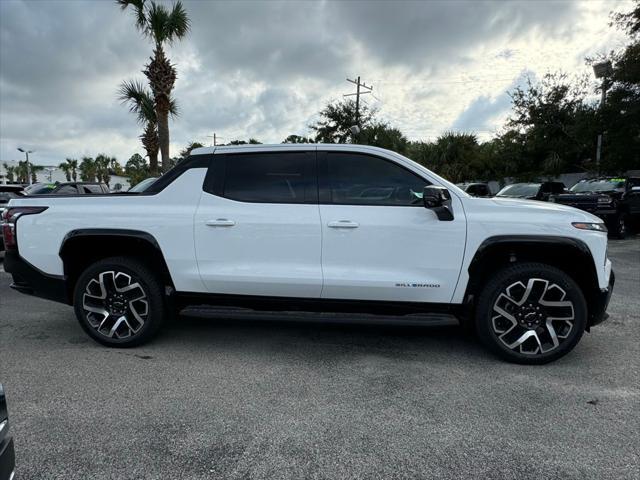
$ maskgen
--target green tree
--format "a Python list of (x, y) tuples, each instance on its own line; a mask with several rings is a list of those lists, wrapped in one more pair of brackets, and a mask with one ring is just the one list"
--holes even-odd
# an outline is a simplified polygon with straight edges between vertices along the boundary
[(153, 175), (150, 174), (150, 168), (146, 161), (140, 154), (136, 153), (130, 157), (130, 159), (126, 162), (124, 172), (129, 178), (129, 183), (131, 187), (137, 184), (148, 177)]
[(58, 166), (65, 174), (67, 181), (77, 181), (77, 175), (78, 161), (75, 159), (68, 158)]
[[(353, 135), (349, 128), (355, 125), (356, 102), (352, 100), (345, 100), (328, 104), (320, 113), (320, 118), (316, 123), (309, 126), (315, 133), (315, 141), (323, 143), (346, 143), (353, 140)], [(359, 126), (363, 130), (369, 127), (375, 115), (375, 111), (370, 110), (366, 105), (361, 104), (359, 111)]]
[(205, 146), (201, 142), (191, 141), (180, 153), (180, 159), (186, 159), (191, 153), (191, 151), (197, 148), (201, 148)]
[(117, 4), (124, 10), (131, 6), (134, 11), (137, 29), (153, 42), (154, 46), (153, 54), (144, 71), (152, 91), (157, 119), (157, 128), (163, 171), (168, 170), (170, 162), (169, 145), (170, 141), (169, 126), (169, 116), (171, 108), (171, 93), (174, 87), (177, 76), (176, 70), (164, 53), (164, 45), (173, 43), (185, 37), (190, 29), (190, 21), (181, 1), (176, 1), (170, 10), (161, 5), (156, 4), (153, 0), (116, 0)]
[(13, 182), (15, 181), (16, 171), (16, 167), (14, 166), (10, 166), (5, 162), (4, 161), (3, 166), (5, 170), (6, 177), (8, 182)]
[(396, 128), (390, 127), (388, 124), (380, 122), (372, 122), (369, 126), (365, 128), (358, 134), (357, 139), (358, 143), (379, 147), (394, 151), (403, 154), (407, 152), (409, 142), (402, 132)]
[(227, 145), (239, 145), (256, 144), (260, 144), (262, 143), (253, 138), (251, 138), (247, 141), (243, 140), (234, 140), (230, 141)]
[(612, 173), (622, 173), (630, 169), (640, 169), (640, 1), (636, 1), (634, 9), (629, 12), (614, 14), (614, 25), (623, 30), (630, 36), (630, 43), (620, 51), (612, 53), (609, 58), (613, 64), (613, 74), (608, 84), (609, 89), (604, 106), (600, 111), (601, 119), (600, 129), (604, 132), (602, 152), (602, 170)]
[(313, 139), (309, 137), (307, 137), (301, 136), (293, 134), (285, 138), (282, 142), (284, 144), (288, 144), (309, 143), (315, 143)]
[(97, 168), (94, 158), (85, 156), (81, 160), (78, 168), (79, 170), (81, 181), (88, 182), (96, 182)]
[(522, 148), (518, 153), (519, 159), (514, 172), (518, 177), (527, 178), (538, 175), (554, 176), (561, 172), (589, 169), (594, 156), (597, 131), (597, 111), (594, 105), (586, 101), (588, 84), (585, 77), (573, 82), (565, 73), (546, 74), (538, 83), (529, 77), (526, 87), (518, 87), (510, 93), (512, 100), (513, 111), (503, 134), (513, 139), (521, 135), (522, 142), (517, 142)]

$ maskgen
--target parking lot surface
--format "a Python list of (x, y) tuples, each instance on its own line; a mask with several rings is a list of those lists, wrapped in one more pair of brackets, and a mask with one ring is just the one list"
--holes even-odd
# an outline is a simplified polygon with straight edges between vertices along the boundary
[(611, 241), (609, 248), (617, 280), (606, 323), (593, 329), (567, 357), (547, 366), (527, 367), (500, 362), (455, 328), (445, 329), (326, 325), (239, 319), (178, 317), (150, 345), (128, 350), (107, 349), (91, 341), (81, 330), (70, 307), (18, 294), (9, 288), (10, 276), (0, 270), (0, 381), (5, 384), (16, 445), (17, 479), (99, 479), (318, 478), (337, 479), (446, 478), (529, 479), (640, 478), (640, 237), (622, 241)]

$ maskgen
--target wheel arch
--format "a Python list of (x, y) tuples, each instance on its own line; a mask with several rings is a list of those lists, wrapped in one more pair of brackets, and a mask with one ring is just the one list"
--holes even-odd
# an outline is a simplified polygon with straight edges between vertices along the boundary
[(540, 262), (556, 267), (568, 275), (579, 285), (587, 302), (588, 314), (588, 325), (592, 324), (593, 316), (598, 308), (593, 299), (598, 297), (599, 290), (597, 273), (591, 252), (586, 244), (580, 240), (567, 237), (552, 236), (506, 235), (487, 238), (478, 248), (468, 268), (469, 280), (464, 297), (465, 304), (473, 306), (486, 280), (498, 270), (513, 263), (532, 262)]
[(114, 256), (130, 256), (142, 261), (159, 274), (162, 284), (174, 290), (174, 285), (166, 262), (159, 244), (153, 235), (144, 231), (125, 229), (79, 229), (70, 231), (64, 238), (59, 251), (59, 255), (63, 263), (64, 274), (66, 281), (68, 298), (72, 300), (76, 282), (83, 271), (90, 265), (102, 259)]

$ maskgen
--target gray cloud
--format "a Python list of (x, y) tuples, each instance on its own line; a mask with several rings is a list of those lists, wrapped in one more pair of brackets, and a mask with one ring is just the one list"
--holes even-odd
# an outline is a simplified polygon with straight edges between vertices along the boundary
[[(584, 38), (590, 30), (580, 1), (552, 2), (290, 2), (277, 0), (230, 2), (185, 1), (193, 25), (189, 38), (170, 48), (170, 58), (177, 64), (179, 76), (175, 92), (181, 107), (181, 115), (172, 125), (173, 152), (190, 140), (206, 141), (214, 130), (228, 139), (256, 137), (264, 141), (279, 141), (291, 133), (306, 134), (308, 123), (328, 99), (338, 99), (348, 88), (343, 79), (361, 71), (382, 85), (381, 114), (415, 137), (449, 126), (487, 125), (505, 106), (501, 93), (469, 82), (475, 96), (461, 98), (447, 80), (452, 74), (459, 78), (476, 67), (487, 52), (506, 64), (526, 61), (529, 51), (520, 51), (512, 45), (530, 37), (571, 41), (573, 26), (580, 25), (579, 54), (592, 42), (602, 46), (602, 38)], [(20, 144), (37, 149), (35, 161), (47, 164), (58, 163), (65, 157), (102, 151), (125, 157), (140, 149), (137, 137), (141, 131), (132, 115), (115, 100), (118, 83), (127, 78), (142, 78), (141, 69), (151, 53), (151, 45), (135, 30), (132, 12), (123, 12), (111, 1), (83, 0), (1, 0), (0, 5), (0, 161), (20, 158), (15, 149)], [(402, 90), (406, 82), (416, 87), (411, 91)]]

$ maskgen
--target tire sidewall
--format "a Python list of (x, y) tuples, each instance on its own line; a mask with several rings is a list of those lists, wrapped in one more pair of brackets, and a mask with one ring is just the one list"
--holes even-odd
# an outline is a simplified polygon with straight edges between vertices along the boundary
[[(164, 316), (164, 302), (159, 283), (147, 267), (133, 260), (114, 258), (97, 262), (86, 269), (79, 277), (74, 289), (74, 311), (79, 322), (84, 331), (93, 339), (106, 346), (123, 348), (136, 346), (145, 342), (155, 335), (163, 322)], [(99, 333), (89, 324), (82, 306), (87, 284), (100, 273), (108, 270), (115, 270), (125, 273), (140, 284), (147, 297), (149, 312), (146, 320), (140, 331), (130, 338), (124, 339), (115, 339), (107, 337)]]
[[(580, 340), (585, 330), (587, 322), (587, 305), (583, 294), (580, 288), (573, 279), (558, 269), (544, 264), (526, 263), (507, 267), (499, 272), (490, 280), (480, 296), (476, 313), (476, 328), (478, 336), (486, 346), (506, 360), (516, 363), (527, 364), (544, 364), (560, 358), (570, 352)], [(544, 279), (557, 284), (567, 292), (567, 298), (573, 302), (575, 319), (569, 338), (563, 340), (559, 347), (549, 352), (535, 355), (528, 355), (513, 351), (501, 342), (493, 329), (492, 320), (494, 303), (507, 286), (519, 280), (526, 284), (526, 279), (535, 277)]]

